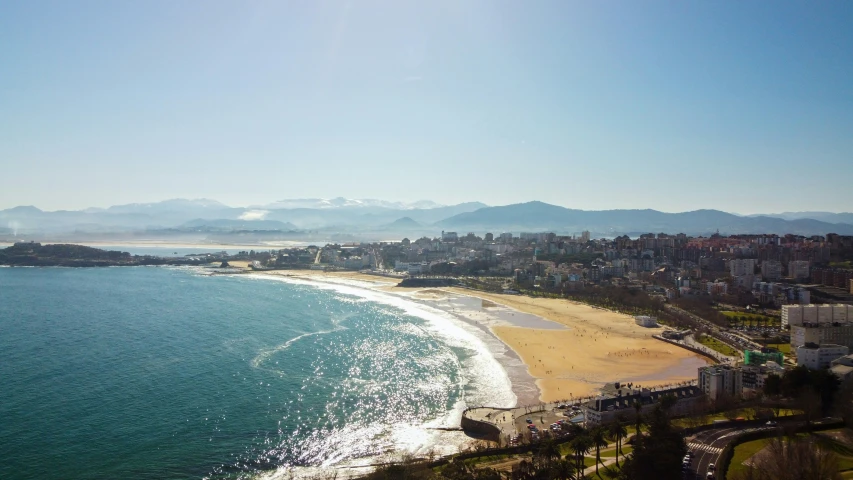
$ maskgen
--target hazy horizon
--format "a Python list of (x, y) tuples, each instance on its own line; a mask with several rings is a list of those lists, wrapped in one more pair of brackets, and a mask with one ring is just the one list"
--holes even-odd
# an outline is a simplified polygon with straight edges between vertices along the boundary
[(744, 214), (804, 211), (842, 212), (853, 173), (853, 61), (853, 2), (598, 3), (549, 1), (521, 5), (508, 2), (357, 3), (342, 1), (318, 3), (143, 2), (5, 2), (0, 9), (0, 156), (4, 167), (0, 209), (29, 204), (47, 210), (70, 210), (180, 198), (212, 198), (229, 205), (258, 205), (286, 198), (374, 198), (413, 201), (426, 198), (444, 204), (478, 201), (497, 206), (534, 200), (583, 210), (646, 208), (667, 212), (713, 209)]
[[(564, 205), (536, 200), (526, 200), (512, 203), (488, 204), (475, 199), (449, 204), (438, 202), (432, 199), (423, 198), (411, 202), (382, 198), (361, 198), (329, 197), (295, 198), (281, 198), (262, 204), (234, 204), (222, 202), (215, 198), (165, 198), (149, 202), (131, 202), (124, 204), (111, 204), (85, 207), (80, 209), (51, 209), (43, 208), (38, 205), (16, 205), (0, 209), (0, 211), (18, 207), (34, 207), (46, 212), (63, 211), (81, 211), (95, 209), (99, 210), (119, 206), (157, 204), (173, 201), (204, 202), (215, 202), (230, 208), (257, 209), (269, 209), (313, 208), (311, 207), (284, 207), (272, 205), (277, 202), (319, 200), (329, 200), (344, 199), (350, 201), (375, 201), (390, 204), (399, 204), (403, 216), (406, 209), (430, 209), (469, 203), (482, 203), (487, 207), (496, 207), (535, 202), (547, 203), (566, 208), (590, 211), (627, 210), (655, 210), (665, 213), (681, 213), (702, 210), (718, 210), (735, 215), (746, 216), (766, 214), (770, 215), (796, 213), (850, 213), (853, 209), (843, 210), (823, 210), (819, 211), (811, 210), (750, 212), (746, 213), (733, 211), (727, 211), (714, 208), (699, 208), (688, 210), (665, 210), (639, 206), (623, 208), (603, 209), (582, 209), (569, 205)], [(430, 202), (436, 205), (421, 207), (411, 205), (420, 202)]]

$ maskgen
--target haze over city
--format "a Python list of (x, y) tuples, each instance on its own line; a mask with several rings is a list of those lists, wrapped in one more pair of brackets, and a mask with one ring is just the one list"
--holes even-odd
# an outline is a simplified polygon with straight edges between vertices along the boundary
[(671, 3), (515, 2), (93, 2), (5, 2), (0, 7), (0, 162), (4, 168), (0, 209), (29, 204), (46, 210), (77, 209), (178, 198), (213, 198), (235, 207), (269, 203), (284, 198), (376, 198), (405, 201), (431, 199), (446, 205), (476, 200), (495, 206), (534, 200), (578, 209), (649, 208), (670, 212), (710, 208), (745, 214), (791, 211), (844, 211), (853, 172), (853, 61), (853, 6), (848, 2)]

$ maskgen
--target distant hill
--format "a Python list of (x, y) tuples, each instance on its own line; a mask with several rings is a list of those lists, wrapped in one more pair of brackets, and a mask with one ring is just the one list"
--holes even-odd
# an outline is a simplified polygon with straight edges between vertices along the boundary
[(240, 220), (218, 219), (195, 219), (180, 225), (180, 228), (199, 228), (229, 230), (271, 230), (290, 231), (299, 230), (293, 223), (270, 220)]
[[(443, 206), (428, 200), (410, 203), (365, 199), (357, 200), (337, 198), (284, 200), (260, 207), (232, 207), (210, 199), (175, 199), (152, 203), (139, 203), (72, 211), (44, 211), (34, 206), (20, 206), (0, 211), (0, 226), (6, 234), (36, 236), (47, 234), (64, 238), (73, 232), (76, 239), (85, 239), (88, 234), (109, 235), (113, 234), (134, 235), (176, 229), (192, 228), (205, 231), (263, 230), (333, 232), (352, 234), (399, 232), (427, 234), (431, 231), (450, 230), (484, 232), (554, 231), (560, 233), (579, 233), (585, 229), (602, 236), (663, 232), (708, 235), (718, 230), (723, 234), (766, 233), (811, 235), (833, 233), (853, 236), (853, 213), (805, 212), (755, 216), (740, 216), (716, 210), (701, 210), (679, 213), (666, 213), (650, 209), (589, 211), (566, 208), (537, 201), (503, 206), (491, 207), (479, 202)], [(812, 215), (819, 218), (800, 218), (800, 215)]]
[(387, 228), (395, 230), (413, 230), (423, 228), (421, 224), (409, 217), (403, 217), (387, 225)]
[(853, 224), (853, 213), (814, 212), (782, 212), (784, 213), (772, 214), (750, 215), (752, 217), (763, 216), (788, 220), (811, 219), (831, 223), (840, 223)]
[(815, 235), (833, 232), (841, 234), (853, 234), (853, 224), (836, 224), (809, 219), (789, 220), (767, 217), (743, 217), (716, 210), (701, 210), (679, 213), (666, 213), (654, 210), (618, 210), (590, 211), (571, 209), (535, 201), (525, 203), (485, 208), (453, 216), (436, 223), (437, 228), (479, 231), (487, 230), (500, 231), (552, 231), (564, 233), (571, 233), (589, 230), (601, 235), (612, 235), (646, 233), (684, 233), (694, 235), (709, 234), (718, 230), (725, 234), (764, 233)]
[[(20, 206), (0, 211), (0, 225), (16, 234), (30, 235), (75, 233), (75, 238), (85, 238), (86, 233), (126, 233), (190, 227), (196, 228), (205, 226), (209, 229), (237, 229), (246, 228), (278, 230), (333, 229), (354, 233), (385, 228), (389, 224), (405, 216), (422, 225), (430, 225), (444, 218), (485, 207), (482, 203), (474, 202), (445, 206), (426, 200), (411, 203), (337, 198), (329, 200), (315, 199), (285, 200), (261, 207), (231, 207), (211, 199), (175, 199), (152, 203), (135, 203), (102, 208), (90, 208), (78, 211), (43, 211), (33, 206)], [(258, 221), (275, 222), (270, 224), (250, 223)], [(204, 225), (198, 223), (198, 219), (204, 219)]]

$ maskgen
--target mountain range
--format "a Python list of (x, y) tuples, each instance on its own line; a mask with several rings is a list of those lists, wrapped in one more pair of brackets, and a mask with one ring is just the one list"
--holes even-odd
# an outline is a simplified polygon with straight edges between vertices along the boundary
[(562, 234), (576, 234), (587, 229), (597, 236), (636, 235), (642, 233), (684, 233), (692, 235), (763, 233), (814, 235), (833, 233), (853, 235), (853, 213), (807, 212), (742, 216), (715, 210), (700, 210), (678, 213), (667, 213), (649, 209), (588, 211), (568, 208), (536, 201), (502, 206), (488, 206), (478, 201), (446, 206), (427, 200), (410, 203), (377, 200), (336, 198), (332, 199), (287, 199), (263, 205), (232, 207), (210, 199), (176, 199), (153, 203), (130, 204), (73, 211), (44, 211), (32, 206), (20, 206), (0, 211), (0, 236), (69, 236), (104, 235), (133, 232), (155, 232), (159, 235), (175, 232), (189, 233), (262, 231), (267, 232), (312, 232), (320, 236), (325, 232), (345, 233), (366, 239), (399, 236), (437, 235), (440, 230), (487, 232), (551, 231)]

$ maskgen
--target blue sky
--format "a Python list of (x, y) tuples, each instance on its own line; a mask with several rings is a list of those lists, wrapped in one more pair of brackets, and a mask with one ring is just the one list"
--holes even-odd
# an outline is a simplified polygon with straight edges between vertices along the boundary
[(582, 209), (641, 208), (676, 211), (710, 208), (743, 213), (809, 210), (853, 211), (853, 2), (752, 2), (393, 1), (241, 2), (229, 1), (0, 1), (0, 209), (29, 203), (46, 209), (70, 209), (180, 197), (209, 197), (237, 206), (301, 197), (343, 197), (452, 203), (477, 200), (496, 205), (536, 200)]

